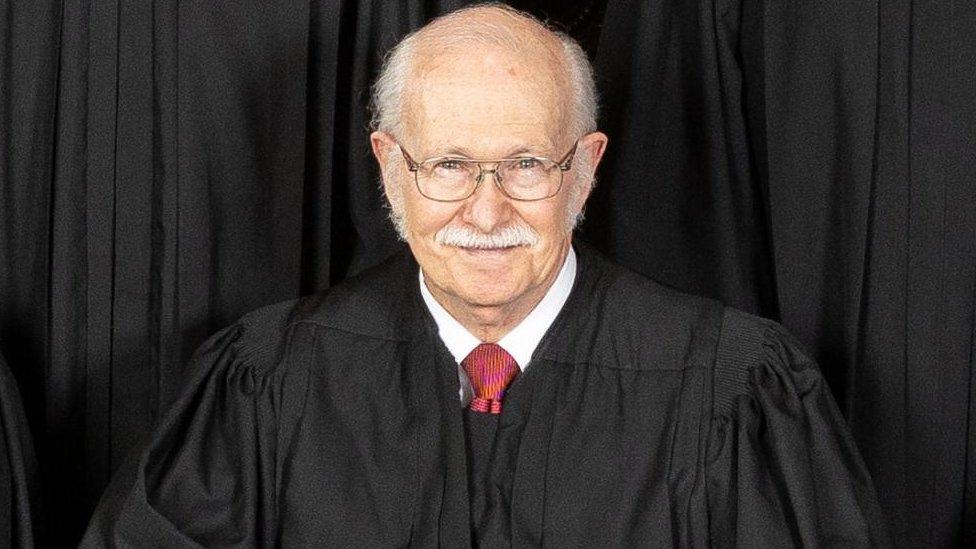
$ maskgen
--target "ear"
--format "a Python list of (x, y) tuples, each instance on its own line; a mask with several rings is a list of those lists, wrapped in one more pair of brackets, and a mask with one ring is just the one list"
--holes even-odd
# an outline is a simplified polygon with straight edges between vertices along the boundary
[(589, 167), (592, 169), (591, 178), (595, 173), (596, 169), (602, 158), (608, 142), (608, 137), (600, 131), (587, 134), (580, 139), (576, 155), (583, 154), (587, 157)]
[(388, 155), (396, 152), (397, 144), (393, 137), (388, 133), (380, 131), (373, 131), (370, 136), (371, 145), (374, 156), (378, 162), (381, 170), (385, 167), (387, 163)]
[(386, 173), (388, 164), (389, 155), (398, 153), (398, 145), (392, 136), (386, 132), (378, 131), (373, 131), (370, 136), (370, 140), (373, 153), (378, 163), (381, 172), (384, 189), (389, 192), (387, 186), (391, 180), (393, 175)]
[[(574, 162), (578, 167), (586, 166), (589, 170), (589, 174), (580, 174), (587, 183), (585, 190), (580, 195), (580, 203), (577, 207), (581, 210), (587, 198), (592, 187), (589, 183), (594, 179), (596, 170), (603, 157), (608, 142), (608, 138), (604, 133), (596, 131), (588, 134), (584, 136), (579, 140), (575, 154), (578, 159)], [(583, 162), (578, 161), (586, 159)]]

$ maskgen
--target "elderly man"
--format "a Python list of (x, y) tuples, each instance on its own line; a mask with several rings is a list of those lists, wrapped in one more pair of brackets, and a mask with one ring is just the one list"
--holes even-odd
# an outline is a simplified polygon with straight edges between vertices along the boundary
[(119, 471), (91, 525), (85, 545), (280, 545), (310, 547), (477, 546), (630, 547), (697, 546), (871, 546), (885, 543), (871, 482), (816, 367), (779, 326), (667, 288), (613, 265), (586, 247), (570, 242), (608, 138), (595, 130), (595, 95), (590, 66), (578, 45), (518, 11), (492, 5), (467, 8), (440, 18), (403, 40), (389, 56), (375, 88), (376, 130), (371, 137), (396, 228), (410, 250), (318, 296), (256, 311), (211, 339), (196, 355), (198, 377), (138, 458)]

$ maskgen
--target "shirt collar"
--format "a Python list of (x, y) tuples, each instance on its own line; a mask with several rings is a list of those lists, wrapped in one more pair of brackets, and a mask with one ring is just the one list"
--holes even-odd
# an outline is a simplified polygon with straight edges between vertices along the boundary
[[(571, 246), (559, 274), (542, 299), (524, 319), (497, 343), (512, 356), (523, 371), (529, 363), (534, 351), (564, 305), (572, 289), (575, 280), (577, 259), (574, 251)], [(437, 302), (426, 286), (422, 269), (418, 272), (421, 295), (437, 325), (440, 338), (459, 364), (481, 341), (467, 330)]]

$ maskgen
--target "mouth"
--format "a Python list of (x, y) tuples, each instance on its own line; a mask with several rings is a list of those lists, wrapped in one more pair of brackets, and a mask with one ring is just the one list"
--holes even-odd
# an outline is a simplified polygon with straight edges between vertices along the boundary
[(504, 246), (502, 247), (493, 247), (489, 248), (483, 247), (461, 247), (459, 248), (465, 251), (475, 253), (480, 253), (503, 252), (513, 250), (521, 246)]
[(485, 258), (498, 258), (506, 256), (522, 246), (507, 246), (505, 247), (482, 248), (476, 247), (459, 247), (459, 249), (467, 255), (474, 257)]

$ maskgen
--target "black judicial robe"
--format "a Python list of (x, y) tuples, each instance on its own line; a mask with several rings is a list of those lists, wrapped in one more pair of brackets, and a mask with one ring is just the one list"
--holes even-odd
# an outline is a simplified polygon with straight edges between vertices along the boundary
[(480, 445), (484, 476), (472, 481), (481, 499), (471, 506), (463, 412), (458, 399), (457, 367), (420, 298), (415, 261), (406, 252), (318, 296), (257, 310), (211, 338), (194, 356), (194, 379), (139, 455), (121, 468), (101, 501), (82, 546), (499, 547), (863, 547), (887, 545), (870, 478), (818, 370), (779, 325), (668, 289), (612, 264), (585, 246), (578, 246), (578, 274), (572, 293), (523, 373), (512, 383), (491, 438)]

